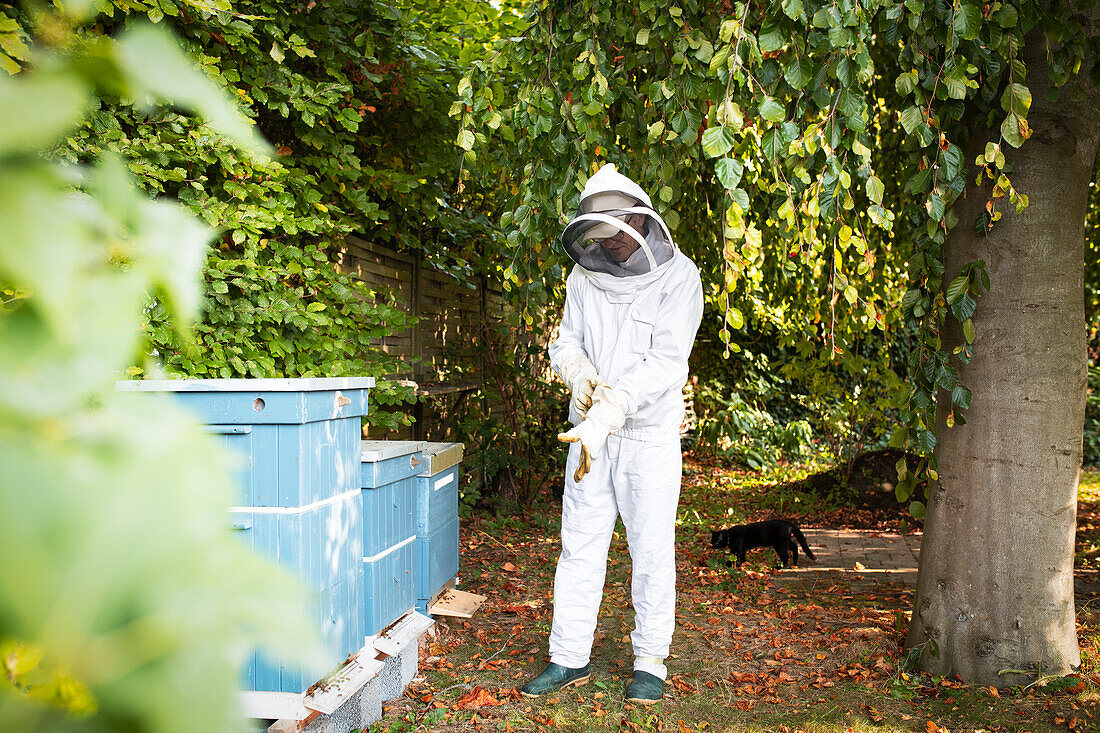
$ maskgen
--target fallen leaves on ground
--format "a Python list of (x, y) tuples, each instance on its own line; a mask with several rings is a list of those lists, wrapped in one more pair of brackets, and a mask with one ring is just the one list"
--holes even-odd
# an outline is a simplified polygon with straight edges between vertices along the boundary
[[(968, 706), (981, 708), (983, 730), (1022, 730), (1018, 722), (1042, 716), (1046, 726), (1027, 730), (1083, 732), (1100, 723), (1095, 703), (1080, 702), (1067, 693), (1055, 698), (1033, 689), (1026, 694), (968, 685), (952, 677), (935, 678), (898, 671), (914, 589), (891, 578), (839, 571), (799, 574), (780, 571), (772, 550), (752, 552), (745, 568), (729, 568), (709, 548), (709, 529), (781, 515), (770, 502), (776, 486), (798, 481), (798, 469), (785, 467), (767, 476), (688, 461), (677, 527), (678, 599), (665, 702), (648, 708), (623, 702), (622, 691), (632, 671), (630, 635), (633, 627), (628, 554), (621, 524), (612, 542), (605, 593), (596, 634), (591, 683), (536, 700), (521, 697), (516, 688), (545, 668), (551, 618), (554, 567), (559, 551), (560, 502), (537, 501), (510, 516), (477, 514), (462, 520), (460, 588), (488, 596), (474, 619), (437, 619), (438, 635), (423, 648), (418, 693), (403, 699), (409, 721), (419, 724), (429, 706), (444, 706), (447, 714), (430, 726), (437, 731), (482, 730), (673, 731), (766, 729), (830, 731), (859, 730), (884, 721), (912, 733), (956, 733), (978, 729), (955, 720)], [(1100, 612), (1088, 606), (1079, 610), (1084, 654), (1100, 641)], [(811, 510), (795, 518), (804, 526), (827, 527), (845, 509)], [(845, 516), (845, 524), (885, 533), (896, 521), (883, 522), (860, 511)], [(1067, 687), (1096, 689), (1087, 669)]]
[(486, 707), (503, 705), (503, 703), (492, 695), (489, 691), (476, 685), (470, 692), (456, 700), (456, 707), (467, 710), (474, 710)]

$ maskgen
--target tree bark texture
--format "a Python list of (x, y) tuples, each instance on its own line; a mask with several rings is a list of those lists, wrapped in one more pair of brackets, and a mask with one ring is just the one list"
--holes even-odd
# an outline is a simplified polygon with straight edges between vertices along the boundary
[[(925, 644), (920, 667), (935, 674), (957, 673), (965, 681), (1001, 687), (1030, 680), (1034, 674), (1065, 674), (1080, 665), (1075, 623), (1073, 569), (1077, 490), (1081, 463), (1087, 364), (1083, 298), (1085, 212), (1100, 136), (1100, 94), (1089, 85), (1084, 101), (1070, 102), (1068, 91), (1048, 102), (1045, 45), (1037, 33), (1027, 40), (1025, 54), (1033, 100), (1029, 120), (1034, 135), (1017, 151), (1003, 143), (1015, 188), (1029, 197), (1031, 205), (1018, 215), (1005, 198), (998, 203), (1005, 216), (988, 235), (976, 233), (973, 223), (989, 198), (990, 186), (974, 187), (974, 160), (991, 138), (988, 132), (975, 133), (966, 153), (971, 169), (966, 197), (955, 205), (959, 222), (947, 241), (945, 285), (971, 260), (985, 260), (992, 289), (980, 298), (973, 320), (976, 333), (973, 362), (960, 367), (960, 383), (972, 389), (973, 401), (962, 426), (946, 427), (950, 395), (940, 393), (936, 456), (940, 479), (930, 485), (915, 604), (907, 644), (911, 648)], [(949, 348), (962, 342), (961, 328), (956, 322), (946, 331)], [(1027, 675), (1004, 670), (1027, 670)]]

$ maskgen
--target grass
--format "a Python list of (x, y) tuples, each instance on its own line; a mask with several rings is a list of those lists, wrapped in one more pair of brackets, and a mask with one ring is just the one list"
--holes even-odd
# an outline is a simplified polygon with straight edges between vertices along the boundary
[[(774, 513), (771, 491), (805, 474), (809, 466), (786, 466), (758, 474), (689, 465), (678, 517), (678, 608), (665, 701), (647, 708), (625, 702), (623, 692), (632, 658), (628, 636), (633, 624), (629, 595), (629, 560), (621, 524), (612, 542), (606, 587), (593, 652), (593, 678), (586, 686), (537, 700), (522, 698), (514, 689), (545, 666), (560, 504), (530, 506), (527, 516), (504, 519), (473, 516), (463, 524), (463, 587), (489, 596), (474, 619), (440, 621), (440, 633), (423, 653), (420, 677), (400, 700), (389, 703), (385, 719), (371, 728), (372, 733), (422, 730), (453, 731), (708, 731), (797, 733), (1008, 731), (1012, 733), (1100, 730), (1099, 690), (1090, 683), (1083, 692), (1057, 692), (1037, 686), (999, 690), (899, 670), (913, 594), (910, 587), (881, 578), (837, 571), (793, 574), (777, 571), (773, 553), (756, 552), (744, 568), (731, 570), (707, 548), (710, 529)], [(1079, 624), (1085, 668), (1095, 670), (1100, 646), (1100, 609), (1079, 598)], [(1081, 483), (1082, 516), (1091, 517), (1100, 497), (1100, 471), (1085, 473)], [(803, 515), (809, 524), (815, 515), (812, 508)]]
[(1078, 491), (1079, 501), (1075, 566), (1089, 572), (1100, 573), (1100, 469), (1085, 469), (1082, 473)]
[(1100, 502), (1100, 467), (1089, 467), (1082, 470), (1079, 487), (1079, 501)]

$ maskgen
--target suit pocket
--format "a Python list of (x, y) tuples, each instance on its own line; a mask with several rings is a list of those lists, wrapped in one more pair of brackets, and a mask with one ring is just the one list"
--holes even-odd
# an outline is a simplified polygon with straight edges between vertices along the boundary
[(655, 322), (655, 313), (649, 309), (640, 309), (631, 315), (629, 325), (630, 330), (628, 348), (630, 353), (643, 357), (651, 348)]
[(650, 442), (631, 440), (624, 440), (623, 445), (627, 450), (619, 455), (618, 460), (621, 467), (621, 475), (636, 493), (659, 490), (678, 490), (681, 483), (682, 471), (682, 453), (679, 438), (670, 441)]

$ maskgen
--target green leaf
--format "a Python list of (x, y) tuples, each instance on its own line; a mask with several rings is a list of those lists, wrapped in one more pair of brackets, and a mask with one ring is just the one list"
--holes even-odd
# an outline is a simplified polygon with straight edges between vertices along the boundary
[(918, 126), (924, 123), (924, 116), (922, 110), (916, 106), (910, 106), (901, 113), (900, 118), (902, 126), (907, 134), (911, 134), (916, 130)]
[(952, 391), (952, 402), (956, 405), (964, 409), (969, 409), (972, 402), (972, 391), (966, 387), (958, 384)]
[(21, 64), (6, 54), (0, 53), (0, 70), (6, 72), (9, 76), (18, 74), (22, 69)]
[(907, 501), (911, 495), (913, 486), (913, 481), (910, 477), (906, 477), (898, 482), (895, 486), (895, 498), (900, 503)]
[(741, 161), (731, 158), (721, 158), (716, 162), (715, 167), (717, 176), (725, 188), (729, 190), (735, 190), (740, 181), (743, 173), (743, 165)]
[(851, 29), (843, 26), (834, 26), (829, 30), (827, 35), (830, 43), (834, 48), (843, 49), (853, 44), (854, 34)]
[(902, 297), (901, 302), (901, 307), (904, 312), (909, 312), (921, 299), (921, 291), (914, 288), (906, 291)]
[(708, 73), (715, 74), (726, 66), (732, 51), (730, 45), (723, 45), (713, 55), (708, 65)]
[(460, 98), (461, 98), (468, 103), (472, 101), (472, 82), (471, 75), (468, 73), (460, 79), (457, 88), (457, 92)]
[(143, 23), (123, 33), (116, 45), (116, 56), (121, 67), (136, 83), (135, 95), (139, 101), (148, 104), (155, 100), (164, 99), (193, 110), (206, 120), (213, 128), (239, 146), (255, 154), (268, 155), (271, 149), (229, 98), (182, 50), (165, 28)]
[(982, 22), (982, 14), (979, 5), (964, 2), (956, 9), (953, 24), (954, 32), (966, 40), (973, 40), (977, 38)]
[(30, 57), (30, 49), (24, 41), (19, 32), (20, 28), (17, 22), (0, 14), (0, 50), (12, 58), (21, 61), (28, 61)]
[(742, 212), (749, 210), (749, 200), (747, 192), (740, 188), (738, 188), (728, 192), (734, 202), (739, 206)]
[(925, 208), (931, 220), (937, 222), (942, 221), (945, 214), (945, 203), (943, 199), (940, 195), (933, 193), (927, 199)]
[(0, 156), (23, 150), (49, 147), (78, 123), (89, 101), (89, 91), (76, 76), (43, 76), (31, 77), (20, 74), (14, 77), (0, 77)]
[(921, 520), (925, 517), (926, 511), (926, 507), (924, 503), (918, 500), (913, 500), (909, 506), (909, 510), (914, 519)]
[(456, 144), (462, 149), (467, 151), (472, 150), (475, 142), (475, 136), (472, 130), (465, 128), (460, 130), (456, 139)]
[(942, 77), (942, 81), (948, 93), (948, 96), (953, 99), (965, 99), (967, 94), (968, 83), (968, 78), (964, 67), (960, 65), (947, 74)]
[(846, 126), (850, 129), (860, 132), (866, 128), (864, 112), (865, 114), (866, 104), (862, 96), (858, 93), (851, 89), (847, 89), (841, 94), (840, 107), (841, 113), (845, 115), (846, 121)]
[(928, 191), (932, 172), (932, 168), (926, 168), (923, 170), (917, 170), (909, 177), (904, 190), (909, 193), (922, 193)]
[(708, 128), (704, 133), (702, 137), (702, 144), (703, 150), (707, 157), (717, 157), (725, 154), (732, 148), (736, 141), (734, 130), (728, 126), (717, 126), (719, 127)]
[(785, 106), (771, 97), (765, 97), (761, 103), (759, 110), (762, 117), (769, 122), (777, 122), (785, 118)]
[(905, 426), (901, 426), (892, 432), (889, 442), (889, 447), (902, 448), (905, 444), (909, 432)]
[(722, 43), (728, 43), (731, 39), (735, 30), (739, 27), (739, 23), (731, 18), (728, 18), (722, 22), (719, 31), (719, 37)]
[(958, 383), (958, 374), (953, 368), (947, 365), (941, 365), (936, 372), (936, 384), (940, 387), (948, 391), (953, 390)]
[(1015, 112), (1010, 112), (1001, 125), (1000, 130), (1004, 140), (1014, 147), (1019, 148), (1023, 143), (1025, 139), (1020, 131), (1020, 119)]
[(876, 204), (881, 204), (885, 188), (883, 183), (876, 175), (870, 175), (867, 180), (865, 187), (868, 198)]
[(643, 27), (638, 30), (635, 40), (638, 45), (643, 46), (648, 45), (650, 34), (650, 29), (647, 27)]
[(787, 39), (781, 28), (778, 24), (767, 24), (762, 28), (758, 38), (760, 51), (763, 53), (769, 53), (780, 49), (788, 43)]
[(959, 275), (951, 281), (946, 291), (946, 299), (949, 304), (955, 303), (967, 291), (969, 283), (969, 279), (967, 275)]
[(845, 86), (850, 86), (856, 82), (856, 68), (855, 64), (850, 57), (845, 56), (836, 64), (836, 78)]
[(955, 303), (951, 305), (951, 310), (957, 320), (962, 321), (969, 319), (973, 315), (976, 308), (976, 300), (967, 291)]
[(709, 64), (714, 54), (714, 46), (707, 40), (703, 40), (695, 51), (694, 55), (696, 59), (705, 64)]
[(918, 75), (916, 70), (912, 70), (899, 74), (895, 82), (895, 88), (899, 95), (905, 96), (912, 92), (917, 85), (918, 81)]
[(962, 326), (964, 337), (968, 343), (972, 344), (974, 341), (976, 336), (972, 319), (967, 319), (962, 322)]
[(1026, 117), (1030, 108), (1032, 97), (1030, 90), (1026, 85), (1018, 83), (1010, 83), (1006, 88), (1001, 97), (1001, 105), (1003, 110), (1007, 112), (1013, 112), (1021, 117)]
[(793, 20), (799, 20), (803, 18), (804, 12), (803, 4), (801, 0), (782, 0), (782, 7), (785, 14)]
[(1005, 3), (993, 14), (994, 20), (1003, 28), (1010, 28), (1015, 27), (1018, 21), (1018, 11), (1012, 4)]
[(744, 120), (743, 113), (739, 105), (733, 102), (727, 101), (718, 107), (717, 114), (717, 119), (720, 124), (727, 125), (736, 130), (742, 128), (744, 124)]
[(835, 7), (825, 6), (817, 10), (813, 17), (812, 22), (815, 27), (823, 29), (827, 29), (836, 26), (841, 22), (839, 14)]
[(784, 70), (784, 77), (788, 84), (795, 89), (800, 90), (804, 88), (813, 78), (814, 71), (812, 63), (807, 59), (799, 57), (795, 57), (789, 62)]
[(960, 148), (954, 144), (950, 144), (946, 150), (941, 150), (940, 155), (944, 173), (946, 178), (950, 181), (962, 174), (963, 170), (963, 154)]

